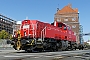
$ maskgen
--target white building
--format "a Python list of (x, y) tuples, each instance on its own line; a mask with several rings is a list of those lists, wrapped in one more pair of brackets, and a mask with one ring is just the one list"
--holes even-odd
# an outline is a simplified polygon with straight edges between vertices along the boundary
[(89, 44), (90, 46), (90, 42), (86, 42)]

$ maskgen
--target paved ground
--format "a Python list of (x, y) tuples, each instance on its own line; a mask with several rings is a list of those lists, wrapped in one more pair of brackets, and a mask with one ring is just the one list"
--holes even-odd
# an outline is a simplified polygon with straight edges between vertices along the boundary
[[(0, 50), (0, 60), (81, 60), (90, 59), (90, 50), (82, 50), (72, 51), (68, 51), (54, 52), (49, 52), (35, 53), (25, 53), (22, 49), (21, 51), (17, 51), (13, 49), (8, 48), (4, 48), (4, 50)], [(6, 50), (5, 51), (5, 49), (6, 49)], [(8, 49), (10, 50), (7, 50)], [(87, 54), (86, 55), (86, 53), (87, 53)], [(80, 56), (80, 54), (81, 54), (81, 55)]]
[(0, 47), (0, 50), (15, 50), (13, 48), (9, 47)]

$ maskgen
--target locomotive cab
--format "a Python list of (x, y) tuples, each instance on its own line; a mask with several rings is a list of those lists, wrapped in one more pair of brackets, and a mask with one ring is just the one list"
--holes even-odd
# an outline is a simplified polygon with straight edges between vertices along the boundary
[(60, 22), (56, 22), (56, 21), (53, 23), (50, 24), (53, 25), (57, 27), (61, 28), (65, 30), (67, 30), (67, 27), (64, 23)]

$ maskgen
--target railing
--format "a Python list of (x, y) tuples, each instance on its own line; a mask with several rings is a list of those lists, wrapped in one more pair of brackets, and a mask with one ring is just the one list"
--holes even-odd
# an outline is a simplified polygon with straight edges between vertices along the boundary
[[(33, 23), (30, 19), (31, 24), (30, 24), (32, 28), (32, 30), (30, 27), (30, 30), (34, 31), (33, 32), (33, 38), (35, 38), (36, 32), (34, 26), (37, 24), (33, 24)], [(29, 35), (29, 31), (28, 29), (28, 33)]]
[[(10, 47), (9, 48), (13, 46), (10, 44), (10, 40), (2, 39), (0, 39), (0, 48), (6, 48)], [(6, 42), (9, 41), (9, 43)]]
[(42, 28), (41, 34), (41, 38), (44, 42), (44, 40), (46, 33), (46, 26), (43, 30)]

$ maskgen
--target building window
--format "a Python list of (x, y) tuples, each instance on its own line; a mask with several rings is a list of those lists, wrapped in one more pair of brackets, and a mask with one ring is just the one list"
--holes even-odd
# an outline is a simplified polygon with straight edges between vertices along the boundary
[(76, 28), (76, 25), (72, 25), (72, 28)]
[(57, 22), (61, 22), (61, 21), (58, 17)]
[(1, 20), (2, 22), (2, 17)]
[(6, 24), (6, 21), (5, 22)]
[(74, 32), (74, 35), (76, 35), (76, 32)]
[(68, 21), (67, 17), (65, 20), (64, 18), (64, 21)]
[(72, 17), (72, 21), (75, 21), (76, 20), (75, 16), (73, 19)]
[(68, 27), (68, 30), (72, 30), (71, 29), (68, 25), (67, 29)]
[(3, 23), (5, 21), (3, 18)]

